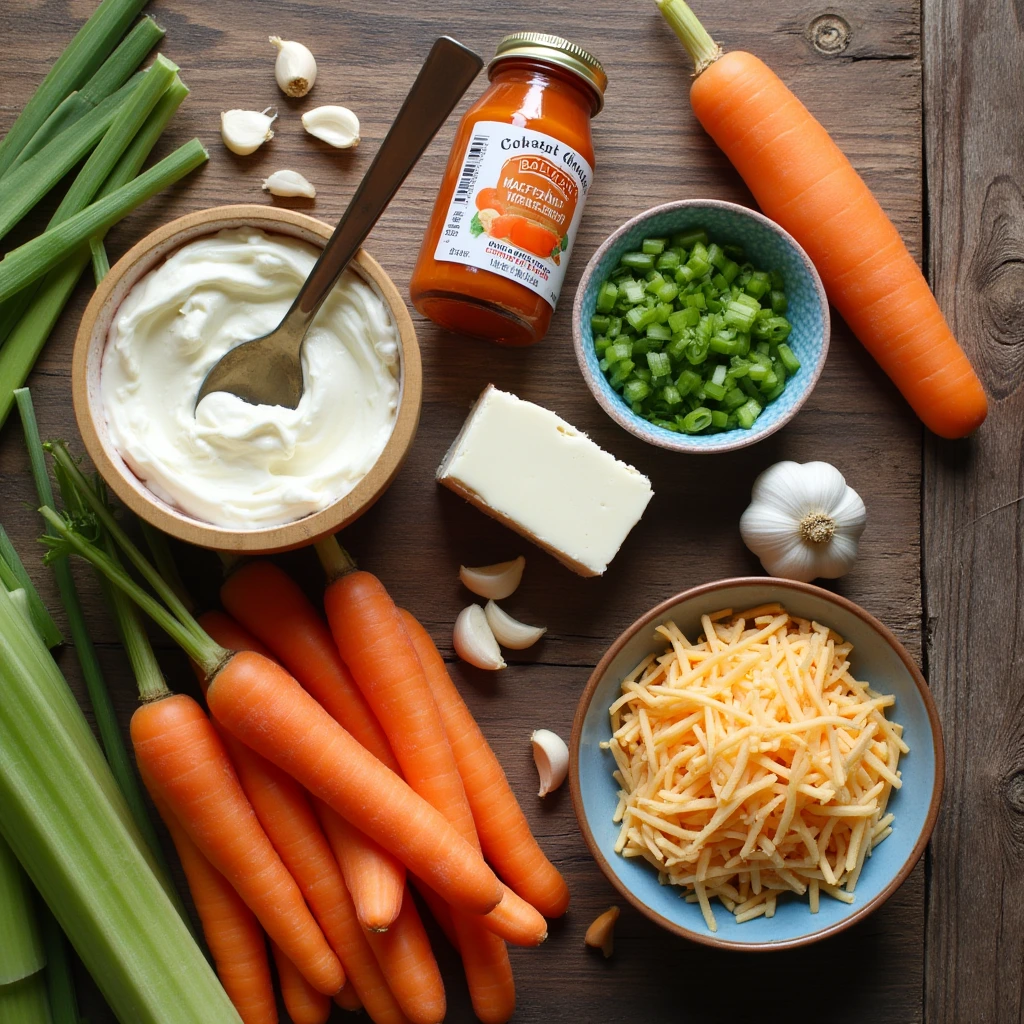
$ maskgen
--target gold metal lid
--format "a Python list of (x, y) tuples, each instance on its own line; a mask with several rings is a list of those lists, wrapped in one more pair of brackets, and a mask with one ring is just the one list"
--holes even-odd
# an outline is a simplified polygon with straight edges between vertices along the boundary
[(498, 44), (494, 57), (488, 66), (488, 75), (491, 76), (496, 65), (507, 59), (517, 57), (531, 58), (551, 64), (568, 71), (580, 78), (590, 87), (595, 99), (594, 115), (603, 108), (604, 92), (607, 86), (607, 76), (600, 61), (587, 51), (568, 40), (554, 35), (532, 32), (519, 32), (505, 36)]

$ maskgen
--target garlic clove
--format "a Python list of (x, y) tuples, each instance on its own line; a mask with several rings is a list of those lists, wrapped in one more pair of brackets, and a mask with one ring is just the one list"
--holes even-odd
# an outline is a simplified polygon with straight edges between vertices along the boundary
[(239, 155), (248, 155), (254, 152), (265, 142), (273, 138), (272, 123), (277, 117), (277, 113), (267, 114), (273, 108), (268, 108), (262, 112), (237, 109), (221, 112), (221, 133), (224, 143), (229, 150)]
[(515, 619), (497, 605), (494, 600), (489, 600), (484, 609), (486, 618), (496, 640), (501, 646), (515, 650), (523, 650), (535, 644), (547, 631), (545, 627), (530, 626)]
[(478, 668), (491, 671), (503, 669), (506, 665), (483, 610), (479, 605), (474, 604), (465, 608), (456, 619), (453, 632), (453, 644), (456, 652), (461, 659)]
[(606, 959), (612, 955), (614, 943), (614, 927), (620, 914), (618, 906), (612, 906), (596, 918), (587, 929), (584, 941), (587, 946), (601, 949)]
[(543, 797), (557, 789), (564, 781), (568, 772), (569, 754), (567, 745), (557, 734), (549, 730), (543, 729), (532, 732), (531, 739), (534, 759), (540, 778), (540, 788), (538, 796)]
[(472, 567), (460, 566), (459, 575), (461, 581), (468, 589), (479, 596), (493, 600), (501, 600), (510, 596), (517, 588), (521, 580), (525, 566), (525, 556), (520, 556), (514, 560), (481, 567)]
[(313, 109), (303, 114), (301, 119), (303, 126), (308, 133), (336, 148), (344, 149), (356, 146), (360, 140), (360, 125), (357, 116), (347, 107), (335, 105), (325, 105)]
[(313, 198), (317, 195), (313, 185), (299, 173), (291, 170), (281, 170), (275, 172), (263, 181), (263, 189), (276, 196), (289, 197), (300, 197)]
[(295, 41), (283, 40), (277, 36), (270, 36), (269, 40), (278, 50), (275, 66), (275, 77), (278, 85), (285, 94), (291, 97), (303, 97), (313, 88), (317, 73), (317, 65), (312, 53), (306, 46)]

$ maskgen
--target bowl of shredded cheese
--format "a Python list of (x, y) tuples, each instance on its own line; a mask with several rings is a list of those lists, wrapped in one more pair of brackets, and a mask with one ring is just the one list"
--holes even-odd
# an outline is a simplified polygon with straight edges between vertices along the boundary
[(618, 638), (592, 674), (577, 709), (570, 745), (570, 782), (577, 819), (591, 852), (611, 882), (633, 906), (672, 932), (709, 945), (746, 950), (787, 948), (817, 941), (866, 917), (895, 891), (917, 863), (932, 833), (941, 797), (944, 759), (940, 724), (927, 684), (912, 658), (888, 629), (853, 602), (812, 585), (782, 579), (748, 578), (720, 581), (689, 590), (651, 609)]

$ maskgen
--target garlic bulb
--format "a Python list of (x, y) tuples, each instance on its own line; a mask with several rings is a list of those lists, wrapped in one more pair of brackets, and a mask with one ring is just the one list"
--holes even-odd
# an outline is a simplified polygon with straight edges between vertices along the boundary
[(588, 928), (584, 940), (587, 946), (601, 949), (606, 959), (612, 955), (614, 943), (614, 927), (620, 914), (619, 908), (613, 905), (594, 920)]
[(546, 631), (546, 627), (531, 626), (515, 619), (496, 604), (494, 600), (489, 600), (484, 609), (485, 616), (495, 638), (501, 646), (515, 650), (526, 649), (538, 641)]
[(456, 652), (461, 659), (478, 668), (486, 670), (502, 670), (506, 665), (483, 610), (479, 605), (473, 604), (462, 610), (456, 620), (453, 632), (453, 644)]
[(336, 148), (344, 149), (356, 146), (360, 140), (360, 125), (357, 116), (348, 108), (335, 105), (324, 105), (303, 113), (301, 120), (306, 132)]
[(766, 469), (753, 484), (751, 503), (740, 519), (740, 532), (747, 547), (756, 554), (768, 574), (806, 582), (820, 577), (832, 579), (842, 576), (851, 568), (857, 556), (858, 542), (866, 523), (866, 513), (863, 501), (834, 466), (824, 462), (797, 463), (785, 460)]
[(291, 97), (303, 97), (312, 89), (316, 79), (317, 67), (314, 57), (310, 50), (302, 44), (294, 41), (284, 40), (277, 36), (270, 36), (268, 41), (279, 49), (275, 64), (275, 77), (278, 85), (285, 94)]
[(557, 789), (564, 781), (568, 772), (569, 754), (567, 745), (557, 734), (549, 730), (543, 729), (532, 732), (531, 739), (534, 759), (540, 779), (540, 788), (538, 796), (543, 797)]
[(468, 589), (479, 596), (494, 600), (501, 600), (511, 596), (520, 583), (525, 565), (525, 557), (519, 556), (515, 560), (476, 568), (460, 566), (459, 575), (461, 581)]
[(278, 113), (268, 114), (272, 108), (267, 107), (263, 112), (237, 109), (232, 109), (221, 114), (221, 136), (227, 148), (238, 155), (248, 155), (254, 152), (265, 142), (273, 138), (272, 124)]
[(313, 198), (317, 195), (313, 185), (299, 173), (291, 170), (281, 170), (275, 172), (263, 181), (263, 189), (270, 192), (274, 195), (285, 197), (300, 197)]

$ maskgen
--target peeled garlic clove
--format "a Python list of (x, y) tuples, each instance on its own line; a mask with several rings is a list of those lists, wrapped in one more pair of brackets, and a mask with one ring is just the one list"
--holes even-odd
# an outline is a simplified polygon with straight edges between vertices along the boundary
[(271, 107), (261, 112), (237, 109), (232, 109), (221, 114), (221, 136), (227, 148), (238, 155), (248, 155), (254, 152), (265, 142), (273, 138), (272, 123), (277, 117), (276, 111), (273, 115), (267, 114)]
[(519, 556), (515, 560), (482, 567), (472, 567), (460, 566), (459, 575), (462, 582), (468, 589), (479, 596), (494, 600), (501, 600), (510, 596), (516, 589), (520, 583), (525, 565), (525, 557)]
[(271, 174), (268, 178), (264, 179), (262, 187), (274, 195), (286, 197), (302, 197), (313, 198), (317, 195), (313, 185), (299, 173), (291, 170), (281, 170)]
[(343, 149), (356, 146), (360, 140), (360, 125), (357, 116), (348, 108), (335, 105), (325, 105), (313, 109), (303, 114), (301, 120), (306, 132), (336, 148)]
[(596, 918), (589, 927), (585, 935), (585, 944), (594, 948), (600, 948), (606, 958), (610, 957), (613, 951), (614, 935), (614, 926), (620, 914), (618, 906), (612, 906)]
[(479, 605), (474, 604), (465, 608), (457, 617), (453, 632), (453, 643), (456, 652), (461, 659), (474, 666), (486, 670), (502, 670), (506, 665), (483, 610)]
[(555, 733), (549, 730), (543, 729), (534, 732), (531, 736), (534, 760), (540, 777), (540, 788), (538, 796), (543, 797), (557, 789), (564, 781), (568, 772), (569, 752), (566, 743)]
[(493, 600), (489, 600), (484, 610), (487, 621), (495, 638), (501, 646), (515, 650), (526, 649), (538, 641), (546, 631), (545, 627), (530, 626), (515, 619), (497, 605)]
[(285, 94), (292, 97), (303, 97), (312, 89), (316, 79), (317, 67), (312, 53), (306, 46), (295, 41), (283, 40), (277, 36), (270, 36), (268, 41), (279, 49), (275, 65), (275, 77), (278, 85)]

